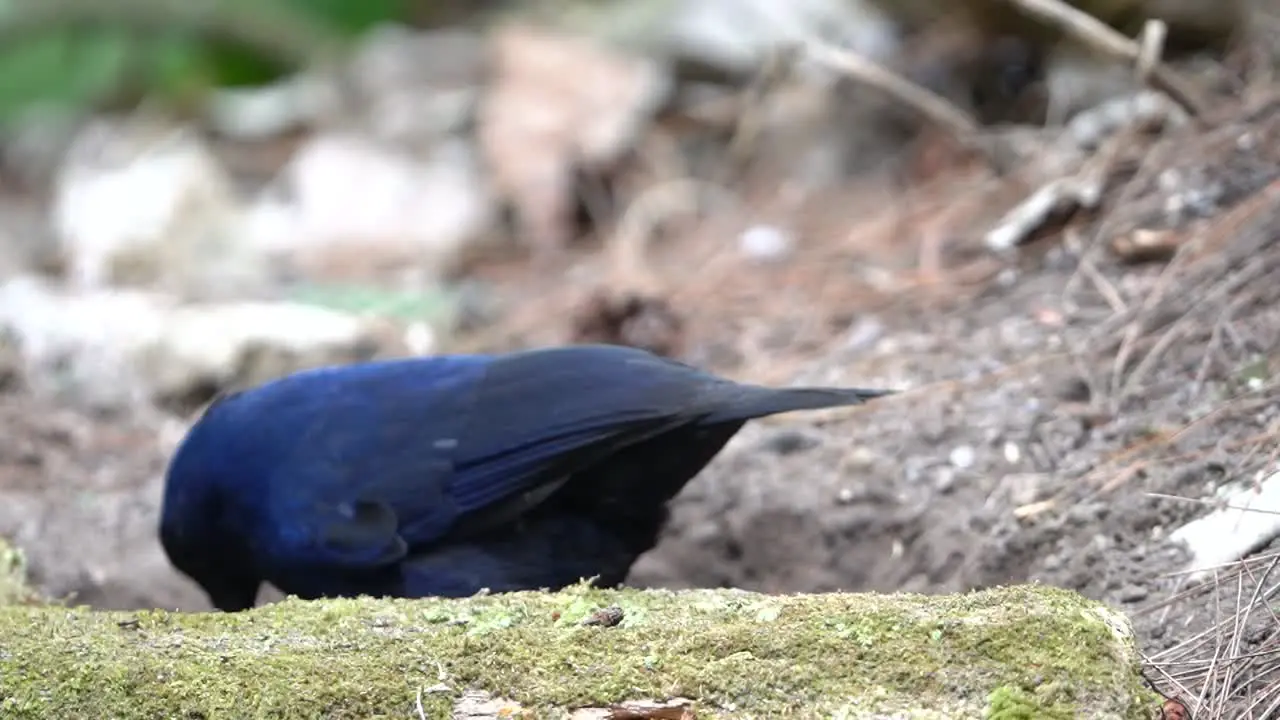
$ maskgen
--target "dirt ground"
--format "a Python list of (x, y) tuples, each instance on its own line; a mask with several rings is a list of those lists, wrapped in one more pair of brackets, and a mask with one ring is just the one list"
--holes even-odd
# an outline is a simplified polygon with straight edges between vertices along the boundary
[[(678, 587), (734, 586), (773, 592), (856, 590), (945, 592), (1035, 580), (1078, 590), (1130, 612), (1148, 655), (1172, 652), (1236, 610), (1246, 576), (1257, 586), (1275, 584), (1246, 574), (1197, 594), (1179, 595), (1185, 553), (1164, 540), (1173, 529), (1208, 511), (1202, 503), (1151, 497), (1150, 492), (1201, 500), (1226, 483), (1249, 482), (1275, 458), (1280, 420), (1280, 192), (1274, 119), (1248, 130), (1231, 126), (1190, 154), (1177, 138), (1143, 151), (1165, 172), (1208, 176), (1220, 189), (1209, 209), (1172, 225), (1182, 250), (1172, 259), (1126, 264), (1108, 249), (1127, 221), (1148, 226), (1169, 204), (1168, 186), (1142, 167), (1118, 179), (1110, 191), (1119, 200), (1003, 260), (978, 248), (975, 232), (999, 204), (987, 181), (959, 175), (887, 204), (885, 186), (865, 183), (800, 207), (782, 208), (763, 199), (676, 226), (650, 250), (646, 279), (610, 275), (610, 256), (586, 246), (563, 276), (535, 275), (514, 265), (480, 268), (480, 275), (503, 278), (514, 311), (495, 331), (462, 341), (492, 347), (573, 340), (573, 314), (585, 312), (598, 277), (660, 300), (679, 324), (658, 324), (682, 357), (744, 380), (900, 387), (904, 393), (853, 410), (796, 415), (750, 425), (680, 497), (665, 541), (634, 568), (633, 584)], [(33, 397), (11, 373), (0, 403), (0, 532), (27, 550), (38, 584), (102, 608), (207, 608), (196, 588), (170, 571), (153, 536), (161, 472), (183, 424), (163, 417), (95, 417)], [(794, 255), (774, 262), (756, 262), (737, 251), (737, 231), (764, 222), (788, 223), (799, 235)], [(1277, 652), (1276, 623), (1270, 619), (1246, 634), (1236, 654)], [(1198, 694), (1207, 668), (1193, 664), (1169, 674)], [(1253, 687), (1231, 687), (1228, 694), (1243, 698), (1266, 683), (1255, 677)]]

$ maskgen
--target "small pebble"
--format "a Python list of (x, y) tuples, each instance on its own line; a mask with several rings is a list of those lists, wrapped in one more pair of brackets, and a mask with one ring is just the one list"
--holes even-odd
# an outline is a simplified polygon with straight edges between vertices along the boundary
[(949, 455), (949, 461), (955, 467), (962, 470), (972, 467), (976, 458), (974, 449), (966, 445), (964, 446), (959, 446), (952, 450)]
[(739, 249), (752, 260), (767, 261), (775, 261), (784, 259), (791, 254), (794, 246), (794, 240), (790, 234), (774, 226), (760, 225), (750, 227), (739, 236)]
[(870, 348), (885, 334), (885, 327), (880, 321), (873, 317), (861, 317), (849, 328), (845, 342), (845, 348), (849, 350), (861, 350)]
[(857, 446), (848, 452), (844, 459), (845, 468), (856, 470), (864, 470), (869, 469), (873, 465), (876, 458), (875, 452), (869, 448), (864, 446)]
[(1012, 442), (1006, 442), (1003, 447), (1003, 452), (1005, 460), (1010, 464), (1017, 464), (1021, 458), (1021, 451), (1018, 445)]
[(937, 469), (934, 479), (935, 490), (940, 493), (944, 494), (948, 493), (954, 488), (956, 477), (956, 473), (954, 469), (950, 467), (942, 466)]
[(1071, 524), (1079, 527), (1089, 525), (1097, 522), (1101, 513), (1101, 509), (1098, 503), (1080, 503), (1072, 506), (1067, 513), (1067, 519)]
[(593, 612), (586, 620), (581, 623), (585, 626), (615, 627), (625, 618), (625, 612), (618, 606), (612, 605)]
[(795, 454), (815, 447), (821, 444), (820, 440), (813, 436), (792, 430), (784, 430), (776, 433), (766, 439), (762, 444), (764, 448), (776, 454), (785, 456)]
[(1128, 603), (1134, 603), (1143, 601), (1149, 597), (1149, 590), (1136, 584), (1130, 584), (1123, 586), (1119, 591), (1118, 596), (1121, 602)]
[(430, 326), (424, 322), (416, 322), (410, 324), (404, 333), (404, 343), (413, 355), (427, 355), (436, 347), (436, 338)]
[(1091, 391), (1086, 381), (1081, 378), (1076, 377), (1068, 380), (1062, 383), (1057, 392), (1059, 399), (1070, 402), (1088, 402), (1091, 398)]
[(1027, 474), (1017, 474), (1006, 476), (1003, 482), (1008, 488), (1010, 502), (1016, 506), (1026, 506), (1040, 501), (1047, 495), (1045, 491), (1046, 477), (1041, 474), (1029, 473)]

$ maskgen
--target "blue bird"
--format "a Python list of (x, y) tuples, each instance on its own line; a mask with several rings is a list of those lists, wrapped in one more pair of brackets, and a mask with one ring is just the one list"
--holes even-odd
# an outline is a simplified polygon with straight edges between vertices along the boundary
[(702, 470), (748, 420), (782, 412), (856, 404), (888, 394), (887, 390), (766, 387), (740, 384), (635, 348), (586, 344), (495, 355), (453, 355), (371, 362), (302, 371), (214, 401), (184, 437), (167, 470), (158, 537), (172, 565), (201, 585), (215, 607), (230, 612), (252, 608), (263, 581), (302, 598), (370, 596), (463, 598), (479, 591), (554, 590), (593, 576), (601, 587), (621, 584), (638, 556), (654, 547), (668, 517), (667, 503)]

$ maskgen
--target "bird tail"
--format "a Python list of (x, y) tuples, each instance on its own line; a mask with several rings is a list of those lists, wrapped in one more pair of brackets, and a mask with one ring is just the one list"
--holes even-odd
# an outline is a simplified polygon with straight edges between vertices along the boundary
[(737, 421), (744, 421), (787, 412), (828, 408), (861, 404), (869, 400), (894, 394), (898, 391), (883, 389), (841, 388), (773, 388), (758, 386), (743, 386), (739, 385), (733, 398), (703, 421), (711, 423)]

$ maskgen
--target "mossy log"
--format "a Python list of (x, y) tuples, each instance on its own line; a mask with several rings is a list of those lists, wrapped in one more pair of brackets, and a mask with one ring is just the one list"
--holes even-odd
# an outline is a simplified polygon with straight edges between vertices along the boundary
[[(1131, 631), (1124, 616), (1068, 591), (1040, 586), (1011, 587), (950, 596), (847, 594), (771, 596), (739, 591), (603, 591), (577, 586), (558, 593), (518, 593), (457, 600), (287, 600), (243, 613), (107, 612), (53, 605), (0, 607), (0, 717), (8, 719), (288, 718), (687, 717), (708, 718), (1147, 718), (1157, 701), (1143, 686)], [(668, 703), (665, 712), (627, 715), (610, 706), (643, 699)]]

